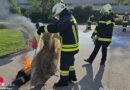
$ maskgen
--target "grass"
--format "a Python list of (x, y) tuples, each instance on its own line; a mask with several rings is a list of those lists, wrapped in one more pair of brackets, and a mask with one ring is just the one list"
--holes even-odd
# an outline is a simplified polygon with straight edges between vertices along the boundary
[(14, 52), (16, 52), (20, 50), (24, 49), (25, 43), (24, 38), (22, 34), (19, 30), (15, 29), (15, 30), (1, 29), (0, 30), (0, 57), (5, 56), (5, 55), (10, 54)]

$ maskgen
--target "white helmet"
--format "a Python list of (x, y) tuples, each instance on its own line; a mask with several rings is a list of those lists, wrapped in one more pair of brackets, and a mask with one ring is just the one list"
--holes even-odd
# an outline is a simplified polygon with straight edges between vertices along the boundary
[(109, 14), (112, 9), (112, 6), (109, 4), (104, 5), (101, 9), (100, 12), (101, 13), (107, 12)]
[(62, 3), (58, 3), (55, 5), (54, 6), (52, 10), (52, 12), (54, 16), (60, 13), (67, 7), (64, 6), (66, 5)]

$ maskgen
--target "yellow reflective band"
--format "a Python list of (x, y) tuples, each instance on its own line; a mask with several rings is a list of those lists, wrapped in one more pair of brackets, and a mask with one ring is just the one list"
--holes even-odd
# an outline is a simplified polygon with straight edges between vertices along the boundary
[(77, 36), (76, 32), (75, 27), (76, 26), (72, 25), (73, 35), (74, 33), (75, 42), (78, 43)]
[(45, 26), (44, 29), (46, 33), (49, 33), (47, 29), (47, 26)]
[(78, 22), (74, 19), (76, 18), (72, 18), (71, 20), (70, 18), (70, 21), (75, 23), (76, 24)]
[(62, 51), (68, 52), (75, 51), (79, 50), (79, 47), (75, 48), (67, 49), (61, 48), (61, 52)]
[(123, 23), (128, 23), (128, 21), (123, 21)]
[(108, 25), (112, 23), (114, 22), (112, 22), (110, 20), (105, 23)]
[(115, 25), (115, 22), (113, 22), (113, 25)]
[(60, 37), (61, 45), (62, 48), (74, 48), (79, 47), (79, 43), (73, 44), (63, 44), (63, 40), (61, 35)]
[(66, 71), (60, 70), (60, 73), (63, 74), (68, 74), (69, 72), (70, 71)]
[(99, 23), (107, 23), (104, 21), (99, 21)]
[(98, 23), (96, 23), (96, 26), (98, 26)]
[(111, 24), (111, 23), (115, 25), (115, 22), (113, 22), (110, 20), (108, 21), (99, 21), (99, 23), (102, 23), (107, 25)]
[(69, 69), (74, 69), (76, 67), (74, 66), (70, 66)]
[(123, 29), (126, 29), (128, 27), (123, 27)]
[(98, 40), (101, 41), (112, 41), (112, 38), (102, 38), (98, 37)]
[(97, 30), (94, 30), (94, 33), (97, 33)]
[(89, 19), (88, 22), (91, 22)]
[(61, 45), (63, 44), (63, 40), (61, 35), (60, 37)]

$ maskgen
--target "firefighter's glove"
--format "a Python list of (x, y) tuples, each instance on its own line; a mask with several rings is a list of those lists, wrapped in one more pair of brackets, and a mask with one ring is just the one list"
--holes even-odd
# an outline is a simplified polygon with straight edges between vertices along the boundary
[(94, 32), (91, 37), (93, 39), (94, 38), (96, 34)]
[(91, 38), (92, 40), (94, 37), (94, 35), (92, 35)]
[(39, 27), (37, 32), (39, 36), (40, 35), (42, 34), (40, 33), (44, 33), (44, 26), (40, 26), (42, 27)]
[(44, 24), (39, 22), (35, 24), (36, 29), (39, 29), (39, 27), (44, 26), (42, 25)]

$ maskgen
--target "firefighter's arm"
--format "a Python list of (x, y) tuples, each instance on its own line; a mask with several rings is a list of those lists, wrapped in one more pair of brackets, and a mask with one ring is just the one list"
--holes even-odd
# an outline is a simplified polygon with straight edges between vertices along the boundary
[[(50, 25), (42, 26), (42, 27), (39, 27), (38, 32), (40, 32), (40, 33), (42, 32), (43, 33), (45, 32), (45, 33), (58, 33), (58, 32), (63, 32), (63, 30), (65, 30), (65, 29), (67, 27), (68, 24), (65, 24), (66, 23), (58, 24), (58, 23), (49, 24)], [(64, 29), (63, 29), (64, 28)]]
[(38, 34), (45, 33), (43, 32), (48, 33), (57, 33), (58, 32), (58, 28), (57, 24), (53, 23), (55, 24), (51, 24), (39, 27), (38, 32)]
[(95, 34), (96, 36), (98, 31), (99, 25), (98, 27), (99, 23), (96, 23), (96, 27), (91, 37), (91, 38), (95, 37)]

